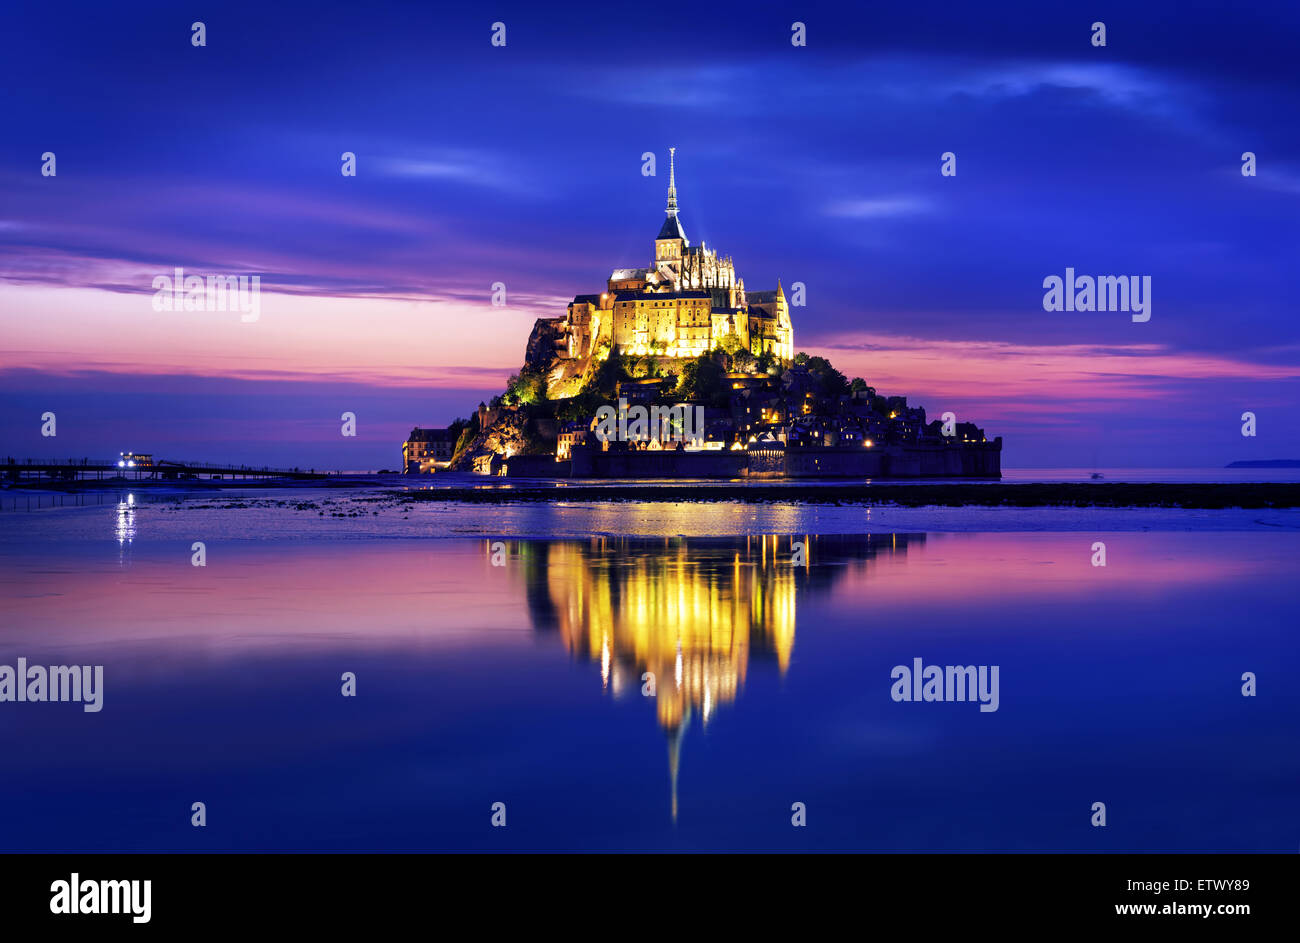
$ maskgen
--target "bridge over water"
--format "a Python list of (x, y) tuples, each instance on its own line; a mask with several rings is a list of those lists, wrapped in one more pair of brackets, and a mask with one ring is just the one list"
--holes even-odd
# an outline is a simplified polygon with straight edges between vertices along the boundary
[(0, 477), (13, 482), (28, 480), (85, 480), (108, 481), (116, 479), (131, 481), (160, 480), (238, 480), (279, 478), (305, 480), (326, 478), (340, 473), (297, 468), (289, 469), (158, 459), (145, 464), (126, 466), (120, 458), (109, 459), (83, 458), (62, 460), (6, 458), (0, 466)]

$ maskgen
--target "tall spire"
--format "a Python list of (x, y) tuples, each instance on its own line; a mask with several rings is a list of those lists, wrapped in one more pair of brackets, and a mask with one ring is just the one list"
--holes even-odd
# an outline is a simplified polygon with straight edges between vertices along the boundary
[(676, 217), (678, 210), (675, 183), (675, 170), (674, 163), (675, 147), (670, 147), (670, 180), (668, 190), (668, 196), (666, 214), (670, 217)]
[[(680, 241), (683, 247), (688, 247), (689, 243), (678, 219), (678, 208), (675, 181), (675, 166), (674, 162), (675, 146), (670, 149), (670, 176), (666, 214), (667, 216), (656, 238), (657, 243), (661, 241)], [(679, 260), (682, 254), (679, 249), (668, 246), (656, 247), (656, 260), (674, 259)]]

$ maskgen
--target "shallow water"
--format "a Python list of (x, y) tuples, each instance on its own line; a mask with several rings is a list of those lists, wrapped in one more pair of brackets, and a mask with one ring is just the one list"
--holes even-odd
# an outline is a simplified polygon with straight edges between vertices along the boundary
[(812, 533), (827, 534), (917, 532), (1063, 532), (1300, 530), (1300, 508), (1193, 510), (1175, 508), (965, 507), (843, 506), (789, 502), (744, 503), (737, 501), (664, 502), (532, 501), (469, 504), (449, 501), (409, 501), (390, 489), (233, 489), (212, 493), (137, 489), (79, 495), (34, 495), (30, 512), (21, 497), (18, 510), (0, 511), (0, 542), (61, 541), (174, 542), (188, 546), (191, 541), (433, 539), (470, 537), (711, 536)]
[[(922, 533), (858, 509), (717, 505), (465, 506), (365, 507), (353, 494), (335, 509), (210, 507), (141, 503), (6, 514), (0, 521), (0, 663), (103, 664), (103, 710), (92, 714), (71, 703), (0, 703), (0, 846), (7, 850), (774, 849), (1180, 851), (1294, 851), (1300, 843), (1300, 695), (1290, 683), (1298, 671), (1295, 513), (1023, 510), (1039, 532), (989, 530), (991, 509), (911, 509), (915, 520), (966, 524)], [(999, 666), (999, 709), (982, 713), (977, 702), (901, 703), (890, 699), (892, 668), (928, 664)], [(190, 827), (192, 802), (207, 803), (207, 827)], [(1244, 671), (1258, 674), (1259, 696), (1241, 696)], [(1107, 827), (1089, 826), (1095, 801), (1107, 803)], [(507, 828), (491, 827), (492, 803), (506, 803)], [(191, 566), (192, 541), (206, 542), (206, 567)], [(357, 696), (340, 696), (342, 673), (356, 673)], [(794, 802), (806, 804), (808, 827), (791, 827)], [(1107, 567), (1092, 566), (1094, 542), (1106, 543)], [(641, 536), (567, 537), (585, 528)], [(661, 536), (688, 530), (715, 538)], [(641, 694), (650, 672), (656, 696)]]

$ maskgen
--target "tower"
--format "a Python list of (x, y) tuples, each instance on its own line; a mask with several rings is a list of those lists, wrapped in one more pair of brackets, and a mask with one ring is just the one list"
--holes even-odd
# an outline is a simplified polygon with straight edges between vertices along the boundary
[(782, 361), (791, 361), (794, 355), (792, 323), (789, 314), (789, 309), (780, 279), (778, 279), (775, 308), (776, 320), (776, 342), (772, 352)]
[(662, 268), (661, 263), (668, 262), (675, 273), (689, 242), (678, 219), (678, 207), (675, 183), (675, 147), (670, 147), (670, 177), (666, 213), (667, 217), (656, 238), (655, 249), (655, 258), (656, 266)]

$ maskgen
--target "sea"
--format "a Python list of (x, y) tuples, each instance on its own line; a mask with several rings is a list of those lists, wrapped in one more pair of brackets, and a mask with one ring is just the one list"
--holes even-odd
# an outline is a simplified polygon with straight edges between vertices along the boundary
[[(410, 501), (407, 489), (445, 485), (439, 477), (356, 488), (172, 490), (126, 486), (72, 497), (3, 492), (0, 506), (0, 851), (467, 851), (1294, 852), (1300, 849), (1300, 711), (1297, 574), (1300, 510), (875, 507), (717, 501), (660, 501), (471, 503)], [(4, 699), (3, 671), (25, 665), (103, 667), (99, 704)], [(1297, 469), (1100, 470), (1106, 481), (1295, 481)], [(1093, 469), (1008, 470), (1004, 481), (1090, 481)], [(919, 665), (941, 669), (934, 698), (897, 679)], [(994, 701), (949, 683), (967, 668), (996, 683)]]

